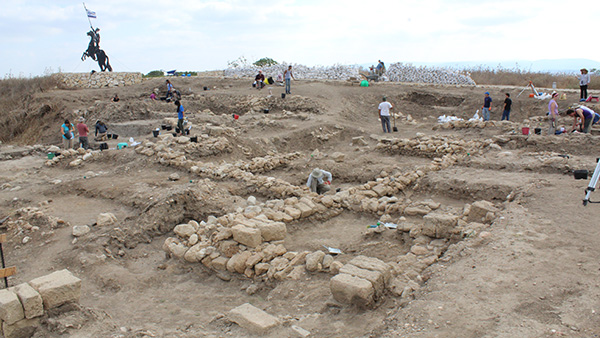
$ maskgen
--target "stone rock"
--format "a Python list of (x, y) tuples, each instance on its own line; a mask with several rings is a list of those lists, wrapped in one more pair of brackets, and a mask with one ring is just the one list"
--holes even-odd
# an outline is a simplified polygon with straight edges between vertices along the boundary
[(43, 300), (45, 310), (46, 309), (52, 309), (69, 302), (78, 302), (81, 294), (81, 279), (77, 278), (68, 270), (64, 269), (59, 271), (54, 272), (48, 275), (31, 280), (29, 283), (33, 288), (39, 292)]
[(169, 175), (168, 178), (169, 181), (176, 181), (180, 180), (180, 175), (177, 173), (173, 173)]
[(457, 224), (460, 217), (456, 215), (437, 213), (430, 213), (423, 217), (424, 222), (422, 232), (422, 234), (430, 237), (437, 238), (444, 238), (448, 237), (452, 230)]
[(258, 228), (264, 241), (269, 241), (284, 240), (286, 236), (287, 232), (287, 228), (285, 223), (279, 222), (271, 222), (267, 223), (262, 223), (258, 224)]
[(331, 273), (334, 274), (338, 274), (340, 270), (343, 266), (344, 264), (338, 261), (333, 261), (335, 262), (332, 262), (329, 268)]
[(234, 255), (238, 253), (240, 250), (239, 243), (233, 240), (228, 240), (218, 243), (217, 247), (223, 255), (230, 258)]
[(32, 319), (23, 319), (11, 325), (4, 322), (2, 324), (2, 331), (4, 338), (19, 338), (32, 337), (37, 329), (40, 325), (40, 318), (34, 318)]
[(189, 262), (193, 263), (200, 262), (207, 255), (206, 248), (208, 245), (208, 243), (202, 242), (194, 245), (186, 251), (183, 257), (187, 262)]
[(363, 136), (358, 136), (360, 137), (353, 137), (352, 140), (352, 145), (355, 146), (367, 146), (368, 144), (368, 143), (364, 138)]
[(384, 278), (382, 273), (378, 271), (375, 271), (359, 268), (351, 264), (345, 264), (340, 270), (340, 274), (346, 274), (364, 279), (369, 281), (373, 286), (376, 295), (381, 295), (385, 287), (385, 283)]
[(259, 263), (254, 266), (255, 272), (257, 276), (267, 272), (271, 267), (271, 265), (267, 263)]
[(228, 315), (228, 318), (240, 326), (255, 334), (264, 334), (271, 329), (281, 324), (280, 321), (275, 317), (248, 303), (246, 303), (231, 310)]
[(262, 237), (260, 229), (250, 228), (240, 224), (238, 224), (232, 228), (233, 238), (234, 240), (251, 248), (255, 248), (259, 246), (262, 242)]
[(379, 259), (371, 257), (363, 256), (358, 256), (354, 258), (348, 263), (360, 268), (374, 271), (378, 271), (383, 274), (385, 283), (388, 282), (392, 275), (392, 266), (386, 263)]
[(193, 246), (193, 245), (197, 244), (199, 239), (197, 234), (195, 233), (191, 235), (188, 240), (188, 244)]
[(284, 209), (284, 212), (288, 215), (294, 219), (298, 219), (301, 217), (302, 213), (301, 211), (295, 208), (290, 206), (286, 206)]
[(330, 289), (335, 300), (343, 304), (354, 305), (360, 307), (366, 307), (370, 305), (374, 302), (374, 297), (375, 291), (371, 282), (367, 280), (347, 274), (339, 274), (331, 278), (330, 283)]
[(311, 332), (300, 327), (295, 325), (292, 325), (291, 328), (292, 331), (297, 337), (302, 338), (306, 338), (310, 336)]
[(294, 207), (294, 208), (299, 210), (300, 212), (300, 218), (304, 218), (308, 217), (314, 213), (315, 212), (314, 209), (307, 205), (301, 202), (298, 202)]
[(420, 205), (421, 206), (410, 207), (406, 207), (404, 210), (404, 215), (409, 216), (423, 216), (428, 214), (431, 210), (428, 206)]
[(72, 229), (72, 235), (75, 237), (80, 237), (85, 235), (90, 232), (90, 227), (86, 225), (74, 225)]
[(181, 243), (175, 238), (167, 238), (164, 243), (163, 246), (163, 250), (172, 255), (178, 258), (183, 258), (185, 254), (188, 249), (185, 245)]
[(473, 203), (470, 208), (468, 216), (468, 222), (485, 222), (488, 212), (497, 213), (498, 209), (489, 201), (482, 200)]
[(324, 269), (329, 269), (331, 265), (334, 261), (334, 257), (331, 255), (328, 254), (324, 256), (322, 264)]
[(287, 251), (287, 250), (284, 245), (280, 244), (277, 245), (273, 244), (269, 244), (263, 249), (263, 253), (265, 256), (265, 261), (269, 261), (276, 257), (284, 255)]
[(250, 219), (251, 219), (261, 214), (262, 210), (262, 208), (256, 205), (250, 205), (244, 209), (244, 216)]
[(345, 159), (345, 154), (340, 152), (334, 152), (331, 156), (332, 159), (336, 162), (343, 162)]
[(23, 307), (16, 293), (13, 292), (6, 289), (2, 289), (4, 290), (0, 290), (0, 319), (5, 323), (10, 325), (15, 323), (25, 318), (24, 313)]
[(248, 206), (249, 205), (256, 205), (257, 201), (256, 197), (252, 196), (249, 196), (247, 199)]
[(212, 260), (212, 266), (215, 270), (222, 271), (226, 270), (227, 268), (227, 264), (229, 260), (226, 257), (220, 256)]
[(250, 251), (243, 251), (237, 254), (236, 254), (232, 257), (231, 257), (227, 263), (227, 270), (231, 272), (236, 272), (242, 274), (243, 274), (246, 269), (246, 263), (252, 254)]
[(27, 283), (23, 283), (9, 289), (15, 292), (21, 303), (23, 307), (25, 318), (30, 319), (44, 315), (43, 302), (41, 296), (36, 290)]
[(322, 262), (325, 255), (325, 253), (324, 252), (319, 250), (309, 254), (306, 257), (306, 269), (311, 272), (319, 271), (322, 267)]
[(196, 233), (196, 228), (192, 225), (188, 223), (183, 223), (185, 224), (180, 224), (175, 227), (173, 231), (174, 231), (174, 233), (183, 238), (186, 239), (191, 235)]
[(97, 220), (96, 222), (98, 226), (109, 226), (114, 225), (117, 221), (117, 219), (115, 215), (111, 213), (102, 213), (97, 216)]
[(413, 254), (418, 255), (416, 256), (427, 255), (429, 252), (430, 251), (426, 249), (428, 248), (419, 245), (413, 245), (410, 250)]

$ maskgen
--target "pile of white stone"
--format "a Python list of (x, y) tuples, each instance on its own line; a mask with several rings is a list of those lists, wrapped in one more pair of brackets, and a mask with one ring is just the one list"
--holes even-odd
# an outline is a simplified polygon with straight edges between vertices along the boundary
[(377, 147), (378, 150), (387, 151), (394, 153), (399, 152), (406, 152), (424, 155), (452, 155), (455, 161), (457, 156), (462, 156), (468, 154), (472, 155), (480, 153), (484, 148), (488, 147), (499, 151), (502, 148), (491, 139), (487, 139), (482, 141), (476, 140), (465, 140), (461, 138), (453, 136), (429, 135), (421, 133), (417, 133), (416, 137), (411, 139), (399, 139), (397, 138), (381, 140)]
[(421, 66), (417, 67), (410, 64), (396, 63), (392, 63), (383, 76), (393, 82), (427, 83), (436, 84), (467, 85), (477, 85), (468, 74), (464, 74), (456, 70), (445, 68), (437, 68)]
[(60, 153), (60, 155), (56, 156), (44, 162), (46, 166), (52, 166), (57, 164), (64, 159), (72, 159), (68, 166), (72, 167), (76, 167), (81, 165), (84, 161), (88, 161), (96, 158), (101, 155), (101, 150), (95, 150), (80, 148), (76, 149), (70, 149), (62, 150), (56, 146), (52, 146), (48, 148), (48, 153)]
[[(360, 76), (358, 66), (335, 65), (331, 66), (319, 66), (311, 67), (297, 64), (293, 64), (292, 70), (295, 79), (307, 79), (330, 80), (347, 80), (351, 78), (356, 78)], [(225, 77), (231, 77), (235, 78), (248, 77), (254, 78), (261, 69), (266, 78), (271, 77), (276, 81), (278, 74), (283, 76), (284, 71), (288, 69), (289, 64), (278, 64), (266, 67), (260, 67), (249, 65), (238, 67), (232, 67), (225, 70), (224, 73)]]
[(32, 280), (7, 289), (0, 290), (0, 319), (2, 322), (2, 329), (3, 337), (7, 338), (24, 337), (29, 337), (33, 336), (36, 330), (40, 325), (40, 320), (44, 315), (46, 311), (56, 308), (67, 303), (78, 303), (81, 295), (81, 280), (65, 269)]

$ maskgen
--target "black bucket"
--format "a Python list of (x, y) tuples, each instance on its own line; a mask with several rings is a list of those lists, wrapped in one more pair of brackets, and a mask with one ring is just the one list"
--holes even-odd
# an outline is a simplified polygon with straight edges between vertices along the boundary
[(175, 130), (176, 133), (180, 133), (181, 132), (179, 128), (176, 127)]
[(194, 137), (190, 137), (190, 142), (195, 143), (199, 142), (198, 141), (198, 137), (196, 136), (192, 136)]
[(282, 99), (285, 99), (286, 95), (285, 93), (282, 93), (281, 96)]
[(177, 137), (177, 133), (173, 133), (171, 134), (175, 137)]
[(534, 131), (535, 134), (540, 135), (541, 135), (541, 128), (535, 128)]
[(208, 89), (208, 87), (204, 86), (203, 89), (205, 91), (209, 90)]
[(159, 134), (159, 130), (153, 130), (152, 132), (154, 137), (157, 137)]
[(263, 112), (264, 114), (268, 114), (269, 113), (269, 109), (264, 109)]
[(116, 134), (112, 134), (112, 139), (118, 139), (119, 135)]
[(170, 131), (173, 129), (172, 126), (168, 125), (165, 127), (165, 130)]
[(107, 139), (111, 139), (112, 138), (112, 134), (107, 134)]
[(587, 170), (574, 170), (573, 172), (575, 180), (576, 179), (587, 179), (589, 171)]

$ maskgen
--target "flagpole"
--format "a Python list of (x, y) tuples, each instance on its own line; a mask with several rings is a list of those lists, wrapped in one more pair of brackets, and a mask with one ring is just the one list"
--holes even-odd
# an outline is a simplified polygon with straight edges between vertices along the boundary
[(86, 11), (86, 16), (88, 19), (90, 26), (93, 32), (94, 29), (91, 23), (90, 17), (88, 15), (88, 11), (87, 6), (86, 8), (84, 1), (83, 4), (84, 8)]

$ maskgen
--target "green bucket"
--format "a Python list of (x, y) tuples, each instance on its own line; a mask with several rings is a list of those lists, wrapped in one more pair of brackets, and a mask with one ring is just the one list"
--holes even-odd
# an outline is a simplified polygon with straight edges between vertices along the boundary
[(362, 80), (360, 84), (361, 87), (368, 87), (369, 85), (368, 81), (366, 80)]
[(55, 157), (55, 154), (51, 152), (50, 151), (47, 155), (47, 157), (50, 161), (51, 160)]

